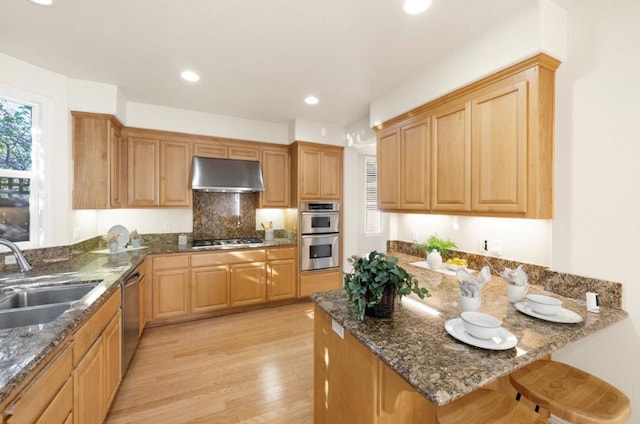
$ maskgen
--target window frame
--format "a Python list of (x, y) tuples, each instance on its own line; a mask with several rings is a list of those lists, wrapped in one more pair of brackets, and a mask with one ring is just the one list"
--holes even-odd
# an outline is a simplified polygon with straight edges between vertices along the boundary
[(15, 243), (22, 248), (31, 248), (42, 247), (52, 240), (53, 221), (52, 184), (52, 155), (51, 137), (52, 129), (53, 103), (51, 99), (25, 90), (0, 84), (0, 98), (12, 102), (26, 105), (32, 108), (32, 135), (31, 156), (32, 162), (31, 171), (24, 171), (6, 170), (3, 176), (25, 178), (30, 178), (30, 197), (29, 201), (30, 227), (29, 241), (24, 241)]

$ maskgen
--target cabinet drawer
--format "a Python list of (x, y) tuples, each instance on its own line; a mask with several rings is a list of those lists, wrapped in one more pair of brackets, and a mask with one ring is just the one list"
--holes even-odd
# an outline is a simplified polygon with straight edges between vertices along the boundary
[(294, 259), (295, 257), (296, 248), (293, 247), (289, 248), (267, 249), (267, 260), (290, 259)]
[(72, 411), (73, 399), (73, 392), (72, 379), (69, 378), (62, 388), (37, 421), (36, 424), (64, 424)]
[(169, 255), (165, 256), (158, 256), (152, 258), (152, 270), (155, 271), (169, 269), (181, 268), (185, 268), (189, 267), (189, 255)]
[[(34, 423), (39, 416), (45, 411), (60, 389), (69, 379), (72, 367), (72, 351), (71, 347), (67, 347), (56, 357), (52, 361), (22, 392), (14, 402), (5, 412), (6, 424)], [(71, 409), (70, 403), (67, 413), (67, 416)]]
[(229, 252), (201, 253), (203, 254), (192, 254), (191, 261), (192, 267), (227, 265), (249, 262), (264, 262), (266, 258), (266, 251), (261, 249), (262, 250), (245, 250)]
[(119, 309), (121, 305), (121, 290), (119, 287), (109, 298), (83, 325), (76, 333), (74, 337), (73, 350), (73, 361), (74, 367), (80, 361), (88, 349), (101, 334), (111, 319)]
[(338, 289), (342, 287), (342, 273), (339, 271), (335, 272), (321, 273), (316, 273), (305, 275), (301, 275), (300, 280), (300, 296), (303, 297), (308, 296), (315, 292), (323, 292)]

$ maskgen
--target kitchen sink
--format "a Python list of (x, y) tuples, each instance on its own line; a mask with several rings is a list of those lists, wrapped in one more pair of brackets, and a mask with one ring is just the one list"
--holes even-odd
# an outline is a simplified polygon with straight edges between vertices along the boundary
[(0, 329), (6, 329), (25, 326), (48, 323), (54, 320), (58, 317), (70, 307), (71, 302), (60, 303), (30, 307), (0, 310)]
[(56, 286), (27, 289), (23, 291), (13, 292), (0, 297), (0, 310), (23, 308), (42, 305), (48, 305), (75, 301), (80, 299), (95, 287), (99, 283), (84, 283), (84, 284)]

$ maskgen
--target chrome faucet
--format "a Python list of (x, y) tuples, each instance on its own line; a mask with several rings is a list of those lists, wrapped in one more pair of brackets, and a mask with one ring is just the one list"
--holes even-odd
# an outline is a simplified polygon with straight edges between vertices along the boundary
[(21, 272), (25, 272), (31, 270), (32, 268), (28, 261), (25, 257), (21, 250), (12, 242), (6, 239), (0, 238), (0, 244), (9, 248), (16, 258), (16, 262)]

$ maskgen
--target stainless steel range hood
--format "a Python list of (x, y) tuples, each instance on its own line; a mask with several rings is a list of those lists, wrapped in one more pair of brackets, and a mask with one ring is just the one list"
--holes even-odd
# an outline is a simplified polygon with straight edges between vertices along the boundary
[(208, 158), (202, 157), (193, 157), (192, 168), (192, 189), (211, 192), (251, 192), (264, 191), (264, 185), (260, 163), (256, 161)]

